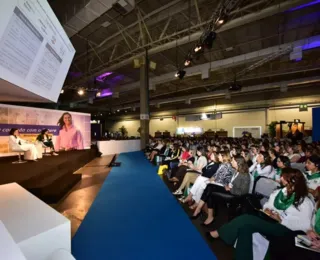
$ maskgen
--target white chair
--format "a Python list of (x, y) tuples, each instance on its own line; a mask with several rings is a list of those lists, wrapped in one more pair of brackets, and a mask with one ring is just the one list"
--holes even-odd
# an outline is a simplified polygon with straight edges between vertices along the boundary
[(20, 148), (21, 147), (17, 145), (13, 147), (11, 145), (10, 149), (13, 153), (14, 152), (18, 153), (18, 161), (15, 161), (11, 163), (13, 164), (20, 164), (28, 162), (21, 159), (21, 154), (25, 152), (24, 150)]
[(48, 147), (49, 149), (51, 148), (46, 146), (43, 142), (42, 145), (42, 146), (44, 150), (44, 153), (41, 155), (46, 156), (51, 156), (51, 154), (47, 152), (47, 151)]
[(258, 177), (258, 178), (255, 183), (252, 194), (261, 197), (260, 203), (262, 207), (266, 202), (267, 202), (272, 192), (273, 192), (280, 187), (280, 184), (274, 180), (269, 178), (263, 177)]

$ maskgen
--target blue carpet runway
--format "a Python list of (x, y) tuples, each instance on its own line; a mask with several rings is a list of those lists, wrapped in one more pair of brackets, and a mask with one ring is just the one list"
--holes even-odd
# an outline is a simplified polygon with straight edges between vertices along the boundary
[(112, 169), (85, 218), (72, 241), (72, 253), (77, 260), (94, 260), (98, 259), (115, 260), (125, 260), (129, 259), (140, 260), (183, 260), (206, 259), (215, 260), (216, 258), (210, 249), (179, 204), (156, 173), (157, 168), (151, 165), (145, 158), (142, 152), (120, 154), (117, 161), (121, 163), (121, 167)]

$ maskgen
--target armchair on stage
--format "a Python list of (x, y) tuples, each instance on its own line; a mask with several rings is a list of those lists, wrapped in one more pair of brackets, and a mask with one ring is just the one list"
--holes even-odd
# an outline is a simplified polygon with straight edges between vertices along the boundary
[(10, 151), (14, 152), (18, 154), (18, 161), (11, 162), (14, 164), (17, 164), (26, 163), (27, 161), (22, 160), (21, 155), (22, 154), (25, 152), (18, 144), (13, 143), (9, 142), (9, 147)]
[(0, 214), (0, 239), (1, 243), (0, 258), (2, 260), (68, 260), (75, 260), (71, 253), (71, 228), (70, 221), (16, 183), (10, 183), (12, 184), (0, 185), (0, 205), (1, 209)]

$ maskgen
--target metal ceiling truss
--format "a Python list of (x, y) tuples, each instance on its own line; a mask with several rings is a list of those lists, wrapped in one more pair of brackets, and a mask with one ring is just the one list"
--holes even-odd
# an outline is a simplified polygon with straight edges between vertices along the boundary
[[(86, 74), (80, 79), (74, 82), (76, 84), (80, 84), (85, 82), (91, 77), (99, 75), (99, 73), (103, 73), (104, 70), (111, 70), (114, 66), (119, 67), (122, 63), (126, 62), (126, 63), (134, 57), (138, 57), (144, 53), (145, 48), (151, 48), (155, 49), (163, 46), (167, 44), (172, 44), (177, 41), (179, 41), (177, 45), (179, 46), (183, 43), (179, 40), (189, 40), (192, 42), (198, 39), (190, 39), (190, 34), (192, 35), (196, 35), (199, 33), (199, 29), (203, 26), (208, 26), (208, 24), (212, 22), (212, 20), (201, 22), (197, 19), (198, 23), (194, 26), (187, 28), (181, 30), (169, 35), (166, 35), (166, 32), (170, 23), (172, 19), (172, 15), (168, 16), (167, 14), (166, 19), (167, 19), (158, 38), (141, 45), (129, 51), (117, 52), (117, 55), (110, 55), (112, 58), (102, 64), (96, 66), (91, 72)], [(303, 0), (292, 0), (294, 1), (285, 2), (279, 7), (274, 6), (270, 7), (270, 10), (266, 10), (266, 14), (257, 13), (257, 17), (262, 15), (269, 15), (273, 12), (280, 12), (284, 9)], [(145, 22), (143, 25), (143, 21), (147, 18), (143, 16), (143, 20), (137, 21), (140, 32), (139, 34), (142, 39), (143, 35), (141, 35), (142, 25), (145, 29), (149, 30)], [(250, 11), (254, 6), (259, 6), (263, 3), (270, 3), (270, 0), (262, 0), (250, 5)], [(104, 51), (106, 51), (110, 54), (115, 45), (113, 45), (111, 49), (109, 48), (98, 48), (97, 53)], [(234, 0), (229, 0), (227, 7), (235, 6), (238, 1)], [(249, 7), (245, 7), (233, 11), (228, 15), (233, 15), (238, 12), (242, 12), (244, 8), (245, 10)], [(131, 30), (127, 30), (128, 34), (132, 35)], [(228, 24), (222, 27), (229, 28)], [(249, 15), (250, 19), (254, 19), (251, 15)], [(123, 33), (123, 30), (120, 30), (119, 34)], [(170, 47), (162, 47), (168, 49)], [(82, 56), (81, 54), (76, 60)], [(238, 25), (232, 25), (235, 26), (240, 26)], [(203, 33), (201, 31), (200, 35)], [(160, 9), (163, 11), (164, 9)], [(128, 27), (124, 28), (127, 29)]]
[[(293, 44), (283, 48), (279, 48), (279, 50), (266, 57), (258, 61), (246, 68), (235, 74), (235, 80), (239, 80), (243, 76), (259, 67), (263, 66), (263, 65), (272, 61), (285, 55), (290, 53), (293, 49), (294, 48)], [(223, 81), (216, 85), (211, 86), (206, 90), (212, 90), (217, 87), (225, 84), (232, 81), (230, 78)]]

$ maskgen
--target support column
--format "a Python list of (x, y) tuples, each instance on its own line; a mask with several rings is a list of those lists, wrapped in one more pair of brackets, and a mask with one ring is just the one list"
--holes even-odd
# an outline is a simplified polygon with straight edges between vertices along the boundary
[(141, 134), (140, 132), (141, 140), (141, 149), (145, 149), (149, 139), (149, 122), (150, 118), (149, 107), (149, 65), (148, 50), (146, 49), (142, 64), (140, 68), (140, 120)]

